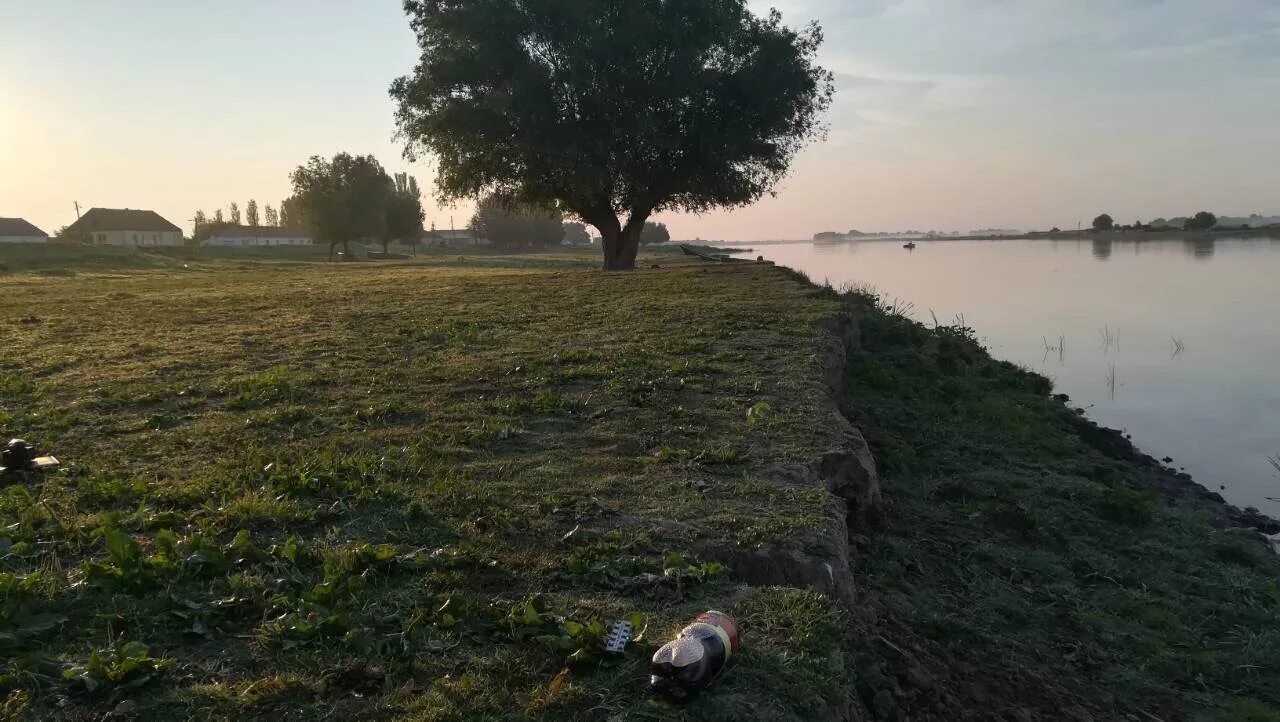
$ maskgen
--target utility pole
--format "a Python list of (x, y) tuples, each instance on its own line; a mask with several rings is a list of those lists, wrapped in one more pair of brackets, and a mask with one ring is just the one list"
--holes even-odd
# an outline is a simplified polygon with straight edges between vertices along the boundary
[(80, 207), (78, 201), (74, 201), (75, 211), (76, 211), (77, 221), (80, 219), (81, 215), (80, 211)]

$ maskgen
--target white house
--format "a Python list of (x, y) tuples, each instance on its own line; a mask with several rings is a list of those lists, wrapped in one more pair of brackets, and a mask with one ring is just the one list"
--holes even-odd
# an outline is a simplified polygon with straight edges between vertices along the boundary
[(6, 218), (0, 217), (0, 243), (46, 243), (49, 237), (46, 233), (24, 219), (20, 218)]
[(92, 208), (66, 229), (66, 236), (96, 245), (133, 246), (181, 246), (184, 242), (181, 229), (151, 210)]
[(275, 226), (226, 226), (214, 231), (209, 238), (200, 243), (204, 246), (227, 246), (234, 247), (257, 246), (278, 246), (282, 245), (299, 246), (313, 246), (315, 241), (303, 231)]

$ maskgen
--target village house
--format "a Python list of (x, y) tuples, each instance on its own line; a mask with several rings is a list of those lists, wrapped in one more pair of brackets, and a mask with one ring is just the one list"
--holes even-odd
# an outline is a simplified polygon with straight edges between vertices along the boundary
[(214, 231), (209, 238), (200, 243), (204, 246), (277, 246), (281, 245), (304, 246), (314, 246), (314, 240), (302, 230), (271, 226), (225, 226)]
[(48, 235), (37, 227), (22, 218), (0, 218), (0, 243), (47, 243)]
[(66, 229), (66, 237), (97, 245), (130, 246), (181, 246), (184, 242), (182, 230), (153, 211), (148, 210), (92, 208)]

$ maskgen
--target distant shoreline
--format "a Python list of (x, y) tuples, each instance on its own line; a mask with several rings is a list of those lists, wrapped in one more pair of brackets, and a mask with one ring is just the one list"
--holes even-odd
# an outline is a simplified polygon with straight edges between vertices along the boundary
[(835, 240), (787, 239), (745, 241), (712, 241), (702, 240), (697, 243), (722, 246), (771, 245), (814, 243), (825, 245), (866, 242), (898, 242), (979, 241), (1064, 240), (1090, 241), (1099, 240), (1124, 241), (1225, 239), (1234, 238), (1265, 238), (1280, 239), (1280, 226), (1267, 228), (1200, 231), (1173, 230), (1163, 231), (1122, 231), (1094, 232), (1090, 230), (1053, 232), (1030, 232), (1022, 234), (942, 236), (868, 236)]

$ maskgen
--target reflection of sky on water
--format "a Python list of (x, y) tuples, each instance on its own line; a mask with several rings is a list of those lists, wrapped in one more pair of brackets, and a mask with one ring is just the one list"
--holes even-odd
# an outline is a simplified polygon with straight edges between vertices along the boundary
[[(1280, 241), (1268, 239), (1233, 240), (1205, 238), (1137, 242), (1120, 237), (1109, 240), (1055, 241), (921, 241), (914, 253), (903, 249), (901, 241), (868, 241), (827, 245), (799, 244), (760, 246), (756, 253), (807, 273), (816, 282), (868, 284), (889, 298), (912, 303), (916, 319), (950, 319), (961, 314), (996, 355), (1045, 374), (1098, 422), (1128, 431), (1142, 448), (1156, 457), (1171, 456), (1203, 483), (1238, 504), (1280, 513), (1280, 506), (1264, 498), (1280, 495), (1280, 482), (1266, 457), (1280, 453), (1280, 382), (1273, 371), (1280, 354), (1280, 335), (1272, 330), (1280, 314)], [(1059, 336), (1065, 340), (1065, 352), (1057, 350)], [(1111, 398), (1112, 364), (1116, 391)]]

